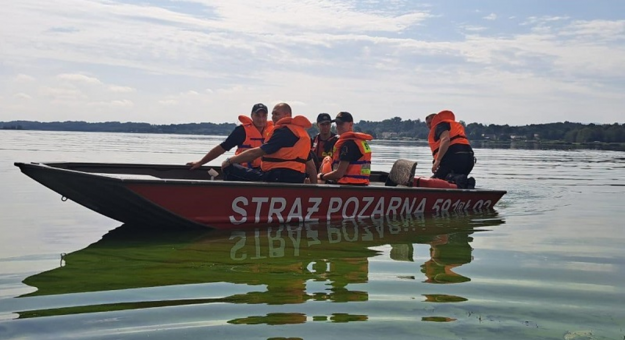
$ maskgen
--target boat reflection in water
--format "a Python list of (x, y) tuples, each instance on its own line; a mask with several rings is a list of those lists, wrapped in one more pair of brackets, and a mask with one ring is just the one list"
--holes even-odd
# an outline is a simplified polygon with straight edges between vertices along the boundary
[[(25, 295), (30, 297), (61, 294), (96, 292), (168, 286), (215, 283), (230, 284), (223, 297), (206, 298), (205, 294), (178, 300), (166, 294), (149, 301), (119, 302), (107, 304), (95, 304), (18, 312), (21, 318), (145, 308), (214, 303), (285, 305), (314, 301), (347, 302), (369, 300), (368, 285), (372, 259), (415, 262), (415, 245), (424, 245), (423, 254), (429, 245), (431, 257), (423, 263), (417, 263), (406, 273), (391, 273), (389, 280), (413, 279), (418, 283), (446, 284), (468, 282), (471, 278), (455, 273), (454, 269), (472, 261), (471, 243), (474, 232), (504, 223), (494, 211), (485, 213), (457, 214), (442, 216), (427, 216), (357, 220), (312, 224), (268, 226), (227, 231), (199, 232), (142, 231), (133, 226), (124, 225), (108, 233), (99, 241), (86, 248), (63, 256), (64, 264), (58, 268), (28, 277), (23, 283), (38, 288), (35, 292)], [(230, 319), (231, 324), (285, 324), (306, 322), (306, 313), (268, 313), (264, 316), (254, 316)], [(321, 319), (337, 322), (367, 320), (367, 315), (334, 313), (326, 316), (315, 316), (316, 320)], [(422, 294), (427, 302), (459, 302), (467, 299), (443, 294)], [(242, 294), (234, 289), (240, 284), (251, 287), (251, 291)]]

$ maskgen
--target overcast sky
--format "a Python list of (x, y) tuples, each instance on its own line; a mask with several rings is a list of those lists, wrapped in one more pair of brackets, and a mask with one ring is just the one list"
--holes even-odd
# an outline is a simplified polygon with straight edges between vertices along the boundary
[(351, 111), (356, 120), (378, 121), (389, 118), (420, 119), (431, 112), (449, 109), (465, 122), (519, 125), (550, 122), (625, 123), (625, 0), (461, 0), (309, 1), (265, 0), (259, 1), (163, 0), (124, 1), (72, 0), (4, 0), (0, 14), (0, 121), (17, 120), (62, 121), (66, 120), (147, 122), (156, 124), (196, 122), (235, 122), (238, 114), (248, 114), (253, 104), (260, 101), (271, 107), (282, 100), (291, 104), (295, 112), (313, 119), (321, 112)]

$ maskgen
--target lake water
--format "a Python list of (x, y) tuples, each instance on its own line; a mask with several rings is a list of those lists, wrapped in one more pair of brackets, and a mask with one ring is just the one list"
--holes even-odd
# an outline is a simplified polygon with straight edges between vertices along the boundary
[[(405, 339), (625, 339), (625, 207), (625, 152), (580, 150), (475, 149), (479, 161), (474, 170), (478, 188), (502, 189), (509, 191), (492, 212), (339, 222), (295, 226), (270, 226), (224, 232), (172, 231), (137, 231), (73, 203), (23, 175), (12, 162), (65, 161), (180, 164), (199, 159), (224, 137), (202, 136), (18, 131), (0, 131), (0, 339), (377, 339), (385, 337)], [(372, 141), (374, 170), (388, 170), (396, 158), (420, 160), (419, 175), (428, 175), (430, 154), (426, 145), (408, 142)]]

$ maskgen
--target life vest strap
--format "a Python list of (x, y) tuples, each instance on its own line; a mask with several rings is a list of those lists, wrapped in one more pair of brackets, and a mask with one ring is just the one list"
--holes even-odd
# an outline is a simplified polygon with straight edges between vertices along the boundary
[(298, 158), (292, 159), (285, 159), (266, 157), (262, 157), (262, 161), (265, 162), (296, 162), (305, 164), (308, 161), (305, 159)]
[[(450, 142), (457, 139), (464, 139), (468, 140), (468, 138), (466, 136), (462, 135), (458, 135), (451, 138), (450, 137)], [(436, 148), (432, 153), (434, 157), (438, 152), (440, 148)]]
[(342, 177), (346, 177), (360, 179), (368, 179), (371, 177), (368, 175), (352, 175), (346, 174)]

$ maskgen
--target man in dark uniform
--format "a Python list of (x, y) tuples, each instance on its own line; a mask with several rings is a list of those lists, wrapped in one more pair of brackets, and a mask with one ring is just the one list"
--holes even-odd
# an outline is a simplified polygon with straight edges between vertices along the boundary
[[(332, 183), (356, 185), (368, 185), (369, 181), (371, 164), (371, 150), (367, 142), (373, 139), (370, 135), (353, 131), (354, 121), (353, 116), (348, 112), (343, 111), (338, 113), (334, 121), (336, 124), (339, 137), (335, 144), (332, 157), (325, 158), (317, 179)], [(328, 160), (331, 162), (329, 165)]]
[[(243, 125), (238, 125), (225, 140), (225, 141), (211, 149), (202, 159), (198, 161), (188, 162), (186, 165), (191, 167), (192, 171), (220, 156), (234, 147), (242, 147), (247, 137), (245, 129)], [(263, 103), (257, 103), (252, 107), (251, 116), (254, 127), (263, 135), (267, 124), (268, 109)]]
[(320, 113), (317, 118), (317, 126), (319, 133), (315, 137), (311, 138), (311, 149), (316, 168), (319, 169), (322, 160), (327, 156), (332, 156), (333, 148), (338, 136), (331, 131), (332, 119), (328, 113)]
[[(311, 127), (310, 121), (302, 116), (293, 117), (289, 123), (285, 123), (286, 127), (277, 124), (282, 118), (290, 118), (292, 114), (291, 107), (285, 103), (278, 103), (272, 111), (272, 119), (274, 123), (274, 132), (268, 141), (260, 147), (250, 149), (240, 154), (226, 159), (222, 164), (225, 180), (297, 183), (303, 183), (308, 173), (311, 183), (316, 183), (316, 172), (310, 151), (310, 139), (307, 134), (307, 129)], [(245, 168), (239, 164), (258, 158), (262, 156), (261, 170)], [(287, 159), (283, 155), (286, 150), (290, 150)]]
[(428, 141), (433, 154), (434, 159), (432, 167), (433, 178), (443, 179), (457, 184), (459, 188), (464, 188), (473, 189), (475, 186), (475, 179), (468, 176), (474, 167), (475, 159), (473, 150), (466, 136), (463, 125), (455, 120), (455, 115), (450, 110), (445, 110), (435, 114), (431, 114), (426, 117), (426, 124), (430, 130)]

